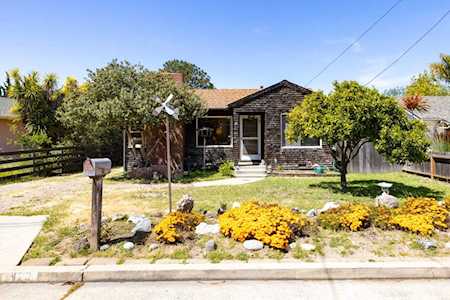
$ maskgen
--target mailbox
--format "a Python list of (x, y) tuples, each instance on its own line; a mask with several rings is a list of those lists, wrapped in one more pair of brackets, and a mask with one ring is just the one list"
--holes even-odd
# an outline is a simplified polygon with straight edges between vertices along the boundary
[(107, 158), (95, 158), (89, 159), (89, 158), (84, 161), (83, 166), (83, 171), (85, 175), (91, 177), (104, 176), (111, 172), (111, 160)]

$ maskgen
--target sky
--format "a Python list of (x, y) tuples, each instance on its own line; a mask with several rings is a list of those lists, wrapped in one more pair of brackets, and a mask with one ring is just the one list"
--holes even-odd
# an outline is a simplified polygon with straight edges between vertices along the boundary
[[(250, 88), (270, 85), (285, 79), (309, 88), (329, 91), (334, 80), (357, 80), (364, 84), (397, 57), (450, 8), (450, 0), (404, 0), (371, 31), (323, 74), (308, 85), (306, 85), (321, 69), (359, 36), (372, 23), (392, 6), (396, 0), (296, 1), (208, 0), (187, 1), (103, 0), (51, 1), (1, 0), (0, 11), (0, 80), (4, 81), (4, 72), (17, 67), (25, 73), (35, 70), (42, 74), (51, 72), (56, 73), (62, 82), (66, 76), (75, 76), (80, 82), (86, 79), (88, 69), (93, 70), (103, 66), (115, 58), (141, 64), (150, 69), (159, 69), (166, 60), (175, 58), (189, 61), (207, 71), (217, 88)], [(407, 84), (411, 77), (427, 69), (429, 64), (438, 60), (440, 53), (450, 53), (450, 15), (419, 44), (396, 64), (372, 84), (381, 90)]]

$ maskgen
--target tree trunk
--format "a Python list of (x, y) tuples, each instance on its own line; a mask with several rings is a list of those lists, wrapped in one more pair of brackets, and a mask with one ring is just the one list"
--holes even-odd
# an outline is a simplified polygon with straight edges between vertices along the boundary
[(347, 171), (347, 164), (341, 166), (340, 173), (340, 180), (341, 190), (344, 192), (346, 192), (347, 188), (347, 177), (346, 179)]

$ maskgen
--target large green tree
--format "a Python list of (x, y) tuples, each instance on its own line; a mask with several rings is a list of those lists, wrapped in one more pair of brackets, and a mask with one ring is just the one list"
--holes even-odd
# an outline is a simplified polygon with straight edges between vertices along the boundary
[(331, 154), (335, 160), (335, 164), (341, 175), (341, 190), (347, 190), (347, 170), (349, 162), (357, 155), (362, 145), (369, 142), (373, 143), (377, 151), (393, 163), (419, 162), (424, 160), (430, 144), (426, 137), (426, 126), (422, 121), (409, 119), (406, 113), (394, 98), (381, 94), (375, 89), (362, 86), (354, 81), (333, 82), (334, 90), (327, 95), (321, 91), (312, 93), (306, 96), (304, 100), (290, 112), (287, 134), (287, 138), (293, 141), (305, 136), (315, 137), (324, 139), (331, 148)]
[(183, 74), (184, 83), (191, 88), (210, 89), (215, 88), (207, 72), (202, 69), (194, 64), (183, 60), (174, 59), (166, 61), (163, 65), (162, 71), (175, 73), (179, 73)]
[(156, 95), (164, 100), (169, 94), (175, 95), (170, 104), (179, 109), (180, 122), (187, 122), (205, 113), (205, 104), (187, 87), (177, 87), (171, 77), (164, 73), (149, 71), (142, 66), (114, 60), (104, 67), (88, 72), (88, 77), (82, 89), (77, 92), (72, 93), (67, 97), (58, 111), (58, 118), (68, 130), (67, 138), (73, 143), (94, 146), (113, 144), (120, 144), (123, 130), (130, 131), (136, 129), (142, 129), (146, 126), (160, 126), (163, 116), (153, 116), (153, 110), (160, 105), (155, 99)]
[(409, 85), (405, 89), (405, 96), (444, 96), (449, 94), (450, 90), (439, 82), (431, 73), (425, 71), (417, 76), (413, 77)]
[(431, 71), (438, 79), (443, 81), (447, 84), (450, 85), (450, 55), (446, 54), (441, 54), (440, 57), (440, 62), (434, 63), (430, 65)]

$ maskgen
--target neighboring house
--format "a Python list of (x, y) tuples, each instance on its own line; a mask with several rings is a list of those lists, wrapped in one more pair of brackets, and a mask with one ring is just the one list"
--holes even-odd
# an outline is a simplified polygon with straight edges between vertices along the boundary
[[(206, 139), (206, 162), (210, 165), (217, 165), (226, 160), (231, 160), (236, 164), (243, 162), (257, 164), (263, 163), (268, 169), (290, 169), (311, 168), (313, 164), (332, 165), (332, 159), (329, 147), (321, 139), (313, 138), (304, 138), (294, 143), (289, 143), (285, 137), (285, 130), (287, 123), (287, 113), (303, 100), (304, 96), (312, 92), (296, 84), (284, 80), (266, 88), (254, 89), (198, 89), (194, 92), (205, 102), (208, 108), (207, 115), (188, 124), (183, 129), (178, 128), (176, 141), (174, 147), (179, 150), (171, 151), (179, 156), (175, 168), (180, 171), (201, 167), (203, 159), (203, 139), (199, 134), (199, 129), (206, 127), (212, 129), (212, 135)], [(150, 151), (150, 153), (159, 153), (157, 160), (154, 156), (148, 159), (159, 161), (158, 166), (149, 166), (146, 174), (150, 175), (153, 170), (162, 171), (161, 164), (165, 164), (165, 158), (162, 157), (164, 140), (160, 137), (157, 142), (146, 143), (151, 146), (160, 144), (159, 150)], [(132, 151), (128, 151), (126, 166), (132, 174), (138, 165)], [(150, 136), (147, 132), (138, 137), (143, 140)], [(183, 138), (180, 137), (180, 131), (184, 131)]]
[(415, 112), (410, 115), (414, 115), (413, 116), (423, 120), (427, 125), (431, 136), (435, 136), (437, 133), (441, 134), (445, 132), (450, 134), (450, 96), (423, 96), (429, 106), (428, 110), (423, 112)]
[(12, 99), (4, 97), (0, 97), (0, 152), (8, 151), (12, 151), (20, 149), (20, 146), (15, 144), (16, 139), (16, 135), (13, 129), (12, 130), (13, 121), (17, 116), (12, 113), (12, 109), (14, 102)]

